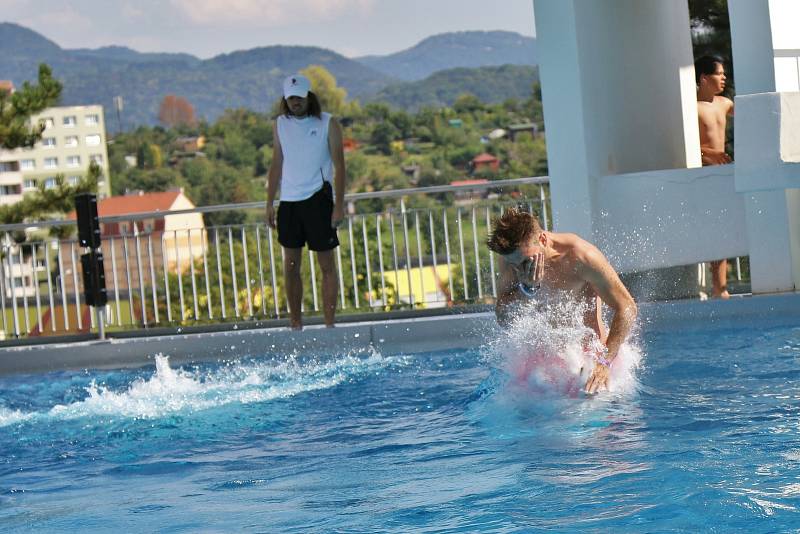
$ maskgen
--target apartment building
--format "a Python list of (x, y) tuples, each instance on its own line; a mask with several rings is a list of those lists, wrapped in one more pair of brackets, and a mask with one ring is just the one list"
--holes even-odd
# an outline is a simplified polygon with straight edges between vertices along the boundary
[(101, 199), (110, 194), (106, 130), (102, 105), (48, 108), (30, 119), (34, 123), (42, 123), (45, 127), (41, 140), (31, 149), (0, 150), (0, 205), (12, 204), (20, 201), (25, 193), (33, 191), (42, 183), (47, 189), (56, 186), (56, 176), (62, 174), (67, 183), (76, 184), (87, 174), (90, 162), (95, 161), (103, 171), (98, 184), (98, 194)]

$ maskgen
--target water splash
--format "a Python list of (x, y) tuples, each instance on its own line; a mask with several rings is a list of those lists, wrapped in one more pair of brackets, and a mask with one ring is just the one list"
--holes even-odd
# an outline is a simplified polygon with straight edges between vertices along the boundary
[(161, 354), (155, 356), (155, 372), (149, 377), (136, 379), (123, 390), (114, 390), (93, 380), (85, 389), (87, 396), (82, 400), (66, 404), (58, 404), (46, 411), (27, 413), (0, 407), (0, 427), (36, 420), (67, 420), (85, 417), (107, 416), (140, 419), (160, 418), (171, 414), (195, 412), (234, 403), (248, 404), (290, 397), (307, 392), (330, 388), (397, 364), (406, 365), (409, 359), (403, 356), (385, 357), (371, 348), (368, 353), (352, 353), (329, 358), (304, 357), (296, 354), (280, 359), (233, 362), (215, 369), (187, 369), (170, 367), (168, 356)]
[[(591, 354), (584, 349), (587, 341), (596, 338), (594, 332), (584, 324), (584, 316), (587, 310), (586, 305), (570, 299), (551, 298), (542, 303), (531, 302), (520, 306), (510, 322), (510, 326), (497, 338), (488, 342), (484, 356), (487, 364), (503, 372), (508, 378), (505, 385), (515, 392), (517, 396), (533, 394), (537, 396), (566, 397), (582, 397), (582, 390), (595, 364)], [(633, 392), (638, 386), (636, 371), (641, 364), (642, 352), (630, 339), (621, 348), (611, 368), (609, 387), (611, 393)]]

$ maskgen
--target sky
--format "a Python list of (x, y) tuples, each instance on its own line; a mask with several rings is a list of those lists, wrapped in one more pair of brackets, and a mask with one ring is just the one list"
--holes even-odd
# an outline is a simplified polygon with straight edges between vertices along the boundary
[(534, 36), (533, 0), (109, 0), (0, 0), (0, 21), (17, 23), (38, 32), (64, 48), (94, 48), (110, 45), (123, 45), (142, 52), (185, 52), (203, 58), (239, 50), (280, 44), (317, 46), (330, 49), (349, 57), (396, 52), (411, 47), (424, 38), (438, 33), (468, 30), (510, 30), (529, 36)]

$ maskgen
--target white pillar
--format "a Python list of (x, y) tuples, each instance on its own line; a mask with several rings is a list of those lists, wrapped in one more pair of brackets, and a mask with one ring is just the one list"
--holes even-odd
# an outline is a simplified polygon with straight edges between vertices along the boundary
[[(799, 80), (800, 32), (795, 31), (800, 15), (800, 3), (795, 0), (728, 0), (737, 98), (737, 106), (744, 95), (760, 95), (753, 101), (744, 101), (736, 115), (736, 190), (745, 194), (752, 288), (754, 294), (800, 289), (800, 194), (797, 190), (774, 184), (773, 167), (780, 165), (781, 137), (789, 130), (800, 129), (800, 124), (788, 125), (770, 116), (771, 110), (781, 112), (770, 103), (781, 100), (762, 94), (797, 89), (793, 84)], [(759, 148), (764, 142), (770, 145)]]
[(699, 137), (696, 110), (696, 98), (687, 1), (680, 0), (534, 0), (535, 17), (547, 139), (554, 219), (558, 230), (575, 232), (587, 238), (597, 237), (602, 231), (602, 221), (597, 212), (597, 181), (603, 176), (646, 171), (700, 166)]

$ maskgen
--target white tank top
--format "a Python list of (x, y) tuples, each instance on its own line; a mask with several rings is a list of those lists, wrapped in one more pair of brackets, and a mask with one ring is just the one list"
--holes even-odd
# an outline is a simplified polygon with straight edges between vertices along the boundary
[(324, 180), (332, 183), (333, 165), (328, 142), (328, 132), (331, 114), (323, 112), (320, 119), (312, 116), (297, 118), (280, 114), (277, 120), (278, 134), (282, 150), (283, 160), (280, 193), (280, 201), (300, 201), (310, 197), (322, 187)]

